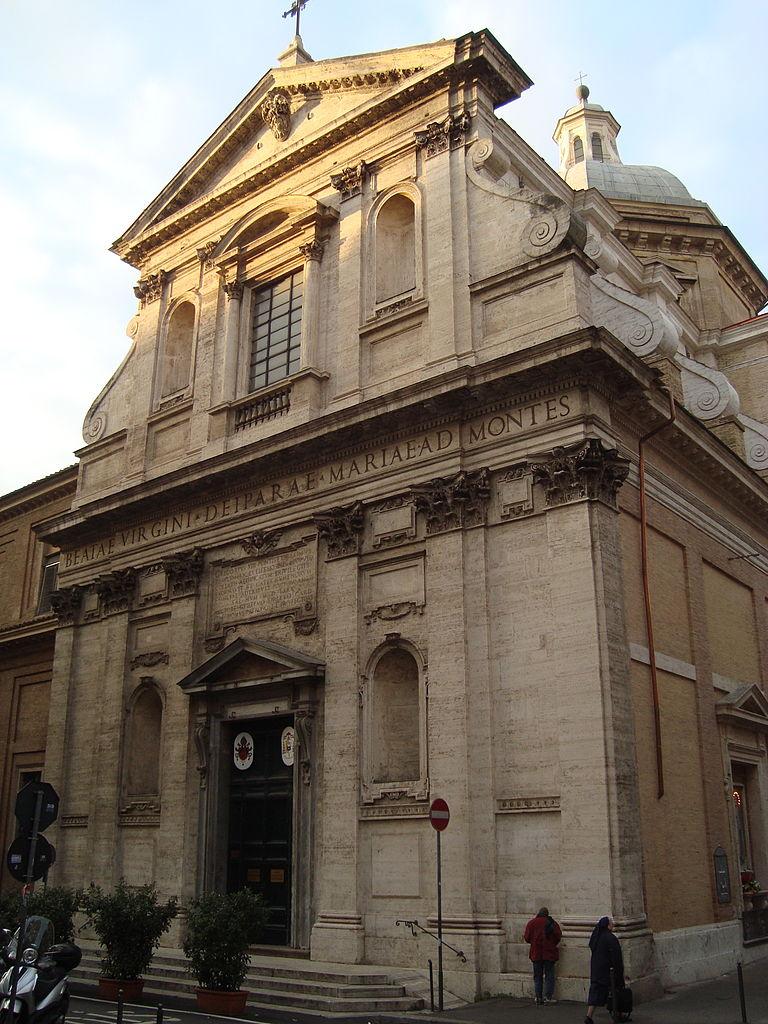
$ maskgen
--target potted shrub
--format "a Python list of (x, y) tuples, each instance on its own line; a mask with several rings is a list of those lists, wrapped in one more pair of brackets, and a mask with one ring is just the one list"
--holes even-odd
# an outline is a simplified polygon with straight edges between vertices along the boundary
[(131, 887), (122, 878), (112, 893), (106, 893), (92, 883), (84, 895), (83, 903), (88, 919), (86, 924), (93, 927), (105, 951), (101, 961), (101, 977), (99, 981), (99, 993), (102, 997), (114, 1000), (121, 988), (126, 1002), (139, 998), (143, 989), (142, 975), (149, 965), (160, 938), (177, 914), (178, 908), (175, 897), (161, 904), (154, 884)]
[(83, 899), (83, 890), (62, 886), (47, 886), (32, 893), (28, 898), (28, 914), (47, 917), (53, 924), (56, 943), (74, 942), (76, 930), (74, 922), (74, 915), (79, 909)]
[(196, 991), (198, 1007), (203, 1012), (227, 1015), (241, 1014), (244, 1010), (248, 992), (240, 990), (249, 966), (248, 945), (258, 942), (269, 914), (261, 896), (247, 889), (228, 894), (208, 893), (197, 897), (188, 908), (186, 938), (182, 947), (189, 961), (188, 970), (197, 979), (199, 987)]
[[(76, 930), (73, 917), (80, 907), (83, 896), (83, 890), (62, 886), (45, 886), (29, 894), (27, 905), (27, 914), (45, 917), (52, 921), (56, 942), (73, 942)], [(21, 889), (4, 894), (0, 899), (0, 925), (14, 931), (19, 923), (23, 909)]]

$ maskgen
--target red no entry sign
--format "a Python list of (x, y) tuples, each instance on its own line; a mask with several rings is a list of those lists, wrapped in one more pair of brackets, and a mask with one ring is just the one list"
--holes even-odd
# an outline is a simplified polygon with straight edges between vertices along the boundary
[(431, 803), (429, 815), (431, 825), (437, 831), (443, 831), (448, 825), (450, 818), (449, 808), (446, 801), (438, 797)]

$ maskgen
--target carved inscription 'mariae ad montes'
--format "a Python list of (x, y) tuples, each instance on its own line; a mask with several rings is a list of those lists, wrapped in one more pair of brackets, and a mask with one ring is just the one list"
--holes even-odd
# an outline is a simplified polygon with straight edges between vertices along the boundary
[(130, 551), (138, 551), (161, 543), (169, 538), (191, 537), (223, 522), (251, 518), (255, 513), (278, 507), (285, 507), (313, 493), (332, 492), (342, 485), (377, 477), (449, 455), (502, 443), (509, 438), (553, 425), (577, 413), (578, 402), (572, 394), (565, 392), (553, 397), (515, 404), (464, 423), (442, 427), (357, 454), (316, 468), (244, 489), (238, 493), (204, 504), (194, 505), (119, 531), (80, 548), (62, 552), (60, 572), (91, 565)]
[(230, 562), (213, 563), (212, 567), (208, 624), (208, 633), (220, 633), (230, 625), (288, 615), (300, 619), (313, 616), (316, 606), (317, 576), (317, 539), (312, 539), (266, 557), (241, 559)]

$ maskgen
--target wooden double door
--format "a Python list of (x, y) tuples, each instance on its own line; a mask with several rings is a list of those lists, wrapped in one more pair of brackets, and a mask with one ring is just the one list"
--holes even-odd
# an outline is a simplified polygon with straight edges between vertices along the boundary
[(261, 894), (269, 908), (269, 922), (261, 942), (273, 945), (291, 945), (291, 918), (293, 823), (293, 766), (284, 762), (283, 730), (294, 725), (291, 716), (238, 721), (230, 730), (229, 747), (231, 752), (230, 765), (227, 890), (232, 891), (247, 887)]

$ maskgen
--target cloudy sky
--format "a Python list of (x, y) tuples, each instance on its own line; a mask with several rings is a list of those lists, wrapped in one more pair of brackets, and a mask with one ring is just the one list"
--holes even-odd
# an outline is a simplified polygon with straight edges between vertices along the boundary
[[(0, 309), (0, 371), (4, 388), (0, 405), (0, 494), (72, 463), (85, 411), (127, 351), (125, 326), (137, 306), (131, 289), (138, 275), (107, 249), (275, 60), (292, 35), (281, 15), (289, 0), (230, 0), (218, 7), (202, 0), (0, 0)], [(619, 140), (624, 162), (662, 165), (672, 171), (732, 229), (764, 271), (768, 271), (768, 220), (764, 183), (767, 149), (765, 126), (767, 3), (699, 0), (579, 0), (398, 0), (369, 4), (353, 0), (311, 0), (302, 18), (303, 43), (316, 59), (409, 45), (488, 26), (536, 83), (503, 115), (551, 163), (557, 156), (550, 136), (557, 118), (573, 101), (574, 78), (585, 71), (592, 100), (610, 108), (624, 127)]]

